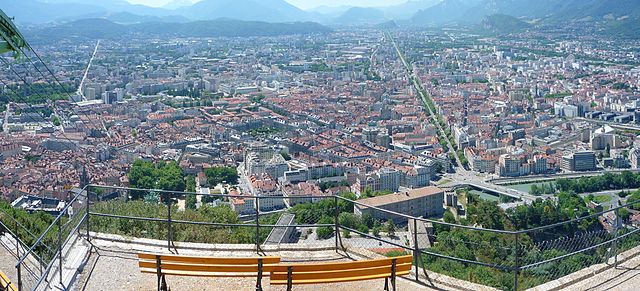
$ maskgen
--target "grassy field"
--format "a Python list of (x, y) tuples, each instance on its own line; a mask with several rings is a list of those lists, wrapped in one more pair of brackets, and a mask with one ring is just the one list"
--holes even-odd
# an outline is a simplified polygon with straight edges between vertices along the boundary
[(609, 195), (599, 195), (594, 197), (593, 201), (597, 203), (606, 203), (611, 201), (612, 199), (613, 198)]
[(539, 182), (535, 183), (529, 183), (510, 185), (506, 185), (506, 187), (516, 190), (525, 192), (529, 193), (533, 185), (540, 186), (541, 186), (544, 184), (549, 184), (549, 182)]

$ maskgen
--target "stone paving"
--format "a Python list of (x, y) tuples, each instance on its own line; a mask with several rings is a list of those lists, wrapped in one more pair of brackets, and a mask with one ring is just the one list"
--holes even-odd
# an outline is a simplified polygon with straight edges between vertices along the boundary
[[(640, 257), (634, 253), (632, 257), (621, 263), (616, 267), (607, 268), (598, 273), (593, 273), (585, 279), (581, 280), (574, 284), (567, 286), (566, 289), (573, 290), (603, 290), (640, 290)], [(599, 264), (603, 267), (608, 267), (604, 264)], [(635, 251), (640, 251), (637, 247)]]
[[(92, 239), (94, 247), (89, 259), (74, 286), (74, 290), (156, 290), (156, 277), (151, 274), (142, 274), (138, 268), (136, 253), (141, 251), (167, 253), (166, 242), (143, 239), (126, 239), (122, 241), (110, 240), (111, 235), (102, 237), (108, 239)], [(292, 246), (287, 247), (280, 246), (278, 250), (266, 250), (265, 255), (279, 255), (284, 262), (314, 262), (347, 261), (381, 256), (365, 250), (361, 252), (337, 252), (331, 248), (310, 250), (294, 249), (301, 246)], [(174, 290), (255, 290), (255, 279), (249, 278), (202, 278), (167, 276), (168, 285)], [(494, 290), (487, 287), (477, 285), (436, 274), (430, 278), (433, 283), (428, 286), (423, 283), (418, 283), (413, 280), (413, 275), (397, 280), (397, 290)], [(252, 257), (256, 255), (253, 245), (231, 245), (227, 246), (184, 243), (178, 243), (178, 253), (186, 255)], [(292, 290), (307, 290), (311, 291), (324, 290), (382, 290), (384, 286), (384, 279), (366, 281), (330, 284), (295, 286)], [(266, 290), (286, 290), (286, 286), (270, 286), (268, 277), (264, 277), (262, 286)], [(441, 283), (443, 279), (451, 279), (445, 284)]]

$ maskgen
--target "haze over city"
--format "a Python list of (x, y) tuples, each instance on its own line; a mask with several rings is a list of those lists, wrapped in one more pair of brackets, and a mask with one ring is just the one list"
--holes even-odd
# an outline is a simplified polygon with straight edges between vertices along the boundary
[[(286, 1), (300, 8), (305, 10), (323, 6), (333, 7), (346, 6), (372, 7), (387, 6), (407, 2), (407, 0), (288, 0)], [(126, 0), (129, 2), (135, 4), (141, 4), (156, 7), (162, 7), (173, 2), (186, 4), (200, 2), (197, 0)]]

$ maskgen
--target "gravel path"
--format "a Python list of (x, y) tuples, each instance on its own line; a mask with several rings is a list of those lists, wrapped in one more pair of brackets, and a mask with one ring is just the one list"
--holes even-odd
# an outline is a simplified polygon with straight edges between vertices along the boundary
[(616, 268), (611, 268), (586, 280), (580, 282), (569, 287), (572, 290), (618, 290), (639, 290), (640, 282), (640, 256), (637, 256), (621, 264)]
[[(151, 274), (143, 274), (138, 270), (136, 253), (128, 251), (124, 252), (113, 249), (100, 249), (93, 253), (76, 285), (78, 290), (124, 290), (147, 291), (156, 290), (156, 276)], [(255, 278), (211, 278), (167, 276), (166, 280), (169, 286), (173, 290), (255, 290)], [(324, 290), (340, 291), (355, 290), (382, 290), (384, 286), (384, 279), (366, 281), (330, 284), (294, 286), (293, 290), (307, 290), (311, 291)], [(322, 261), (342, 261), (349, 260), (333, 251), (323, 251), (303, 256), (305, 260)], [(397, 281), (398, 290), (434, 290), (407, 280), (402, 279)], [(264, 277), (262, 286), (264, 290), (286, 290), (286, 286), (269, 286), (269, 277)], [(286, 262), (288, 258), (300, 258), (300, 252), (281, 252), (280, 254)], [(226, 253), (227, 256), (254, 256), (253, 253), (234, 252), (233, 254)], [(223, 252), (217, 252), (212, 255), (223, 255)]]

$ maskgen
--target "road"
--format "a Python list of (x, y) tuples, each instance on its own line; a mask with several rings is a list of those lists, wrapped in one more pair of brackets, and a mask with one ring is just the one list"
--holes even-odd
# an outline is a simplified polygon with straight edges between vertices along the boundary
[[(457, 185), (468, 185), (485, 190), (515, 198), (520, 199), (525, 202), (532, 202), (539, 198), (547, 199), (553, 196), (550, 195), (544, 196), (538, 196), (532, 195), (526, 192), (513, 189), (507, 187), (486, 182), (483, 175), (478, 176), (473, 172), (467, 171), (465, 172), (460, 172), (453, 174), (445, 174), (445, 177), (453, 181), (452, 183), (448, 183), (449, 187), (454, 187)], [(439, 186), (447, 188), (447, 184)]]
[(93, 53), (90, 59), (87, 67), (84, 74), (77, 91), (76, 94), (82, 97), (82, 100), (85, 101), (87, 100), (82, 91), (83, 85), (86, 79), (93, 60), (95, 58), (100, 42), (100, 40), (98, 40)]
[(455, 167), (456, 172), (467, 172), (462, 165), (462, 163), (457, 154), (455, 153), (454, 148), (440, 124), (435, 117), (438, 116), (431, 109), (427, 104), (428, 104), (427, 100), (430, 99), (430, 96), (426, 96), (426, 91), (421, 89), (424, 87), (418, 82), (419, 78), (411, 70), (411, 66), (407, 62), (404, 57), (397, 44), (393, 38), (390, 33), (386, 33), (393, 44), (396, 51), (407, 72), (407, 76), (412, 82), (416, 90), (420, 96), (424, 106), (429, 112), (430, 116), (434, 117), (436, 121), (432, 123), (436, 126), (441, 135), (445, 137), (447, 145), (450, 151), (454, 154), (457, 165)]

